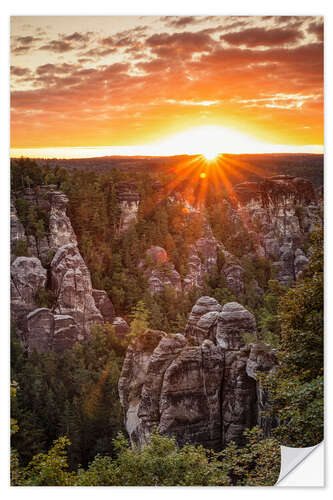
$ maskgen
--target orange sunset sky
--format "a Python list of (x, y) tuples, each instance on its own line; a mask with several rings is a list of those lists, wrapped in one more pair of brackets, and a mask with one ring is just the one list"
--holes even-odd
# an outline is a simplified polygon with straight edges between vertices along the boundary
[(11, 156), (36, 156), (63, 157), (102, 156), (106, 154), (153, 155), (207, 153), (323, 152), (323, 18), (292, 16), (164, 17), (79, 17), (25, 17), (11, 17)]

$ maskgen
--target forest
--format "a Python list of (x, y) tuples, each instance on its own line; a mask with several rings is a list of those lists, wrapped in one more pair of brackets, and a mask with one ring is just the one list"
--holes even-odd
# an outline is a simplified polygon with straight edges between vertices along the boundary
[[(150, 293), (146, 275), (140, 265), (148, 248), (157, 245), (164, 248), (181, 278), (187, 274), (189, 246), (201, 236), (201, 218), (189, 217), (180, 203), (167, 197), (155, 201), (156, 184), (169, 184), (171, 173), (122, 170), (115, 167), (103, 174), (92, 171), (69, 170), (62, 166), (40, 165), (32, 160), (21, 158), (11, 164), (11, 189), (16, 201), (17, 212), (27, 234), (41, 241), (48, 231), (48, 213), (29, 204), (21, 194), (27, 188), (37, 189), (44, 185), (53, 185), (69, 197), (67, 213), (77, 238), (80, 252), (90, 272), (94, 289), (106, 291), (118, 315), (126, 319), (130, 326), (130, 333), (120, 340), (111, 325), (94, 325), (91, 338), (63, 352), (27, 353), (20, 343), (13, 323), (11, 330), (11, 483), (16, 486), (29, 485), (109, 486), (198, 485), (271, 485), (276, 482), (280, 468), (280, 445), (306, 447), (320, 442), (323, 437), (323, 230), (319, 225), (311, 235), (307, 250), (311, 245), (310, 262), (303, 274), (291, 287), (280, 285), (273, 263), (264, 257), (246, 257), (253, 249), (253, 242), (245, 224), (225, 217), (227, 192), (208, 186), (205, 205), (208, 220), (215, 238), (223, 243), (227, 251), (239, 258), (244, 272), (244, 292), (236, 296), (228, 287), (223, 273), (224, 255), (220, 253), (215, 267), (206, 277), (202, 288), (179, 293), (167, 286), (160, 295)], [(239, 448), (232, 442), (219, 453), (189, 444), (180, 449), (173, 438), (154, 432), (148, 444), (142, 450), (131, 447), (126, 436), (118, 393), (118, 383), (127, 347), (133, 338), (150, 328), (172, 333), (183, 331), (194, 303), (202, 295), (213, 297), (222, 305), (236, 300), (254, 314), (258, 327), (259, 341), (276, 347), (279, 366), (272, 374), (259, 376), (270, 397), (270, 413), (279, 420), (270, 437), (264, 439), (258, 427), (245, 431), (245, 445)], [(117, 186), (123, 182), (135, 183), (140, 197), (137, 219), (123, 235), (119, 230), (121, 214)], [(54, 299), (47, 290), (39, 290), (39, 307), (49, 307)], [(13, 252), (15, 256), (30, 256), (25, 242), (17, 242)]]

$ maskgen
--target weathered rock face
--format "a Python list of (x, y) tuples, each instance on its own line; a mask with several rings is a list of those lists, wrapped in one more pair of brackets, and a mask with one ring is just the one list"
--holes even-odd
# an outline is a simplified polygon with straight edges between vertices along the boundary
[(143, 385), (146, 377), (149, 361), (152, 354), (162, 338), (165, 334), (159, 331), (149, 330), (145, 332), (145, 334), (133, 341), (128, 348), (124, 362), (120, 379), (119, 380), (119, 391), (120, 401), (123, 407), (126, 417), (126, 429), (130, 437), (132, 443), (140, 443), (142, 439), (141, 422), (138, 416), (138, 409)]
[(11, 200), (10, 209), (10, 233), (11, 255), (11, 261), (15, 260), (15, 256), (13, 252), (17, 243), (21, 241), (26, 241), (26, 237), (24, 228), (17, 215), (16, 209), (13, 200)]
[(84, 336), (81, 331), (78, 325), (72, 317), (67, 315), (54, 314), (54, 332), (51, 347), (54, 351), (58, 352), (62, 352), (67, 349), (71, 348), (74, 344), (76, 342), (84, 340)]
[(187, 264), (188, 272), (183, 281), (183, 288), (185, 292), (193, 288), (200, 288), (202, 287), (205, 276), (216, 266), (217, 262), (218, 249), (224, 250), (223, 245), (220, 244), (213, 235), (210, 227), (207, 221), (203, 218), (203, 236), (196, 241), (189, 249), (189, 255)]
[(267, 407), (267, 399), (258, 383), (256, 375), (259, 370), (270, 371), (276, 362), (268, 347), (263, 354), (258, 346), (252, 348), (244, 346), (243, 332), (255, 333), (256, 326), (254, 316), (238, 303), (228, 303), (223, 307), (210, 297), (201, 297), (193, 307), (184, 336), (180, 334), (168, 335), (162, 332), (147, 331), (143, 336), (132, 342), (127, 351), (119, 384), (120, 399), (125, 413), (125, 422), (132, 444), (143, 445), (155, 426), (162, 433), (175, 437), (180, 446), (187, 442), (218, 450), (231, 441), (242, 444), (244, 429), (259, 424), (269, 433), (270, 427), (261, 417), (260, 411)]
[(146, 256), (145, 261), (141, 261), (140, 266), (144, 271), (144, 273), (147, 278), (151, 294), (161, 294), (165, 288), (169, 287), (176, 291), (176, 293), (180, 292), (182, 289), (181, 279), (173, 264), (169, 261), (169, 257), (164, 248), (157, 246), (151, 246), (146, 252)]
[(55, 325), (54, 324), (54, 315), (49, 309), (45, 308), (38, 308), (31, 312), (27, 317), (28, 341), (28, 352), (35, 350), (42, 353), (47, 351), (52, 347), (54, 332)]
[(139, 206), (140, 198), (137, 188), (134, 184), (126, 183), (118, 183), (117, 188), (117, 195), (120, 205), (121, 213), (119, 229), (119, 232), (122, 233), (126, 232), (131, 224), (136, 221)]
[(45, 285), (47, 277), (46, 270), (43, 268), (39, 259), (32, 257), (17, 257), (11, 265), (11, 317), (18, 335), (21, 339), (22, 343), (26, 346), (27, 338), (27, 315), (32, 311), (37, 308), (36, 295), (39, 289)]
[(237, 302), (231, 302), (224, 305), (220, 314), (218, 324), (217, 326), (216, 339), (219, 345), (226, 350), (240, 350), (245, 344), (243, 336), (244, 333), (256, 333), (256, 324), (254, 316), (250, 312)]
[(234, 199), (234, 209), (238, 214), (253, 238), (256, 242), (257, 254), (272, 260), (276, 269), (276, 276), (281, 285), (289, 285), (297, 278), (307, 265), (306, 256), (300, 257), (296, 253), (308, 238), (309, 234), (314, 228), (315, 224), (320, 223), (320, 202), (317, 198), (311, 182), (305, 179), (284, 175), (279, 175), (264, 180), (258, 183), (243, 183), (234, 187), (237, 195)]
[[(81, 341), (89, 337), (92, 323), (114, 322), (115, 315), (114, 308), (105, 291), (92, 289), (90, 274), (87, 267), (78, 250), (76, 237), (66, 212), (68, 198), (61, 192), (49, 186), (43, 186), (36, 190), (28, 189), (18, 194), (32, 205), (42, 208), (49, 213), (48, 233), (46, 237), (37, 242), (33, 236), (27, 237), (23, 226), (17, 216), (14, 198), (11, 207), (11, 242), (12, 248), (18, 240), (26, 241), (32, 257), (19, 257), (13, 260), (11, 268), (11, 313), (18, 336), (25, 348), (30, 352), (35, 349), (40, 352), (50, 349), (60, 352), (71, 347), (77, 341)], [(56, 303), (52, 310), (39, 307), (36, 301), (36, 293), (45, 287), (56, 295)], [(116, 329), (127, 332), (129, 328), (125, 321), (120, 325), (118, 321)], [(50, 264), (49, 279), (45, 268)], [(50, 265), (52, 253), (54, 256)]]
[(50, 214), (49, 223), (50, 237), (49, 237), (51, 249), (57, 249), (64, 245), (71, 244), (77, 245), (77, 240), (70, 221), (66, 213), (66, 207), (69, 201), (66, 195), (59, 191), (50, 191), (48, 195), (50, 203)]
[(225, 273), (228, 288), (236, 295), (240, 295), (245, 292), (244, 291), (244, 284), (243, 280), (244, 270), (241, 266), (237, 265), (232, 265), (224, 269), (224, 275)]
[(259, 372), (267, 373), (276, 369), (277, 365), (277, 360), (275, 354), (275, 350), (270, 349), (269, 345), (252, 344), (246, 367), (246, 373), (256, 381), (257, 401), (257, 405), (258, 425), (263, 431), (265, 436), (269, 437), (273, 428), (278, 424), (277, 420), (266, 415), (267, 411), (270, 407), (268, 392), (263, 388), (260, 380), (257, 376)]
[(63, 314), (72, 316), (86, 338), (89, 337), (91, 325), (96, 322), (103, 323), (103, 318), (100, 312), (96, 307), (92, 292), (92, 288), (90, 274), (84, 261), (75, 245), (69, 244), (58, 249), (51, 263), (52, 288), (57, 296), (57, 304), (55, 310), (57, 314)]
[(11, 205), (11, 240), (13, 244), (19, 239), (26, 242), (28, 246), (30, 255), (39, 258), (43, 265), (47, 265), (50, 259), (50, 255), (55, 253), (57, 249), (66, 244), (77, 244), (77, 240), (70, 221), (66, 213), (67, 204), (69, 200), (65, 194), (56, 190), (50, 186), (43, 186), (35, 190), (28, 188), (19, 193), (19, 197), (24, 199), (34, 207), (38, 207), (44, 209), (49, 214), (48, 229), (47, 235), (43, 238), (38, 240), (32, 235), (27, 236), (22, 225), (17, 216), (15, 205), (15, 198), (13, 198)]
[(45, 285), (46, 281), (46, 270), (43, 268), (39, 259), (32, 257), (17, 257), (11, 267), (12, 300), (17, 301), (23, 301), (24, 303), (34, 305), (35, 303), (35, 297), (39, 288)]
[(96, 306), (101, 313), (103, 317), (104, 322), (108, 322), (112, 324), (113, 321), (115, 317), (115, 312), (114, 307), (105, 290), (98, 290), (94, 289), (93, 288), (92, 293)]
[(196, 304), (193, 307), (189, 317), (188, 322), (185, 328), (185, 337), (194, 341), (198, 344), (202, 344), (205, 339), (209, 339), (215, 342), (216, 338), (217, 321), (218, 315), (222, 310), (222, 306), (213, 298), (207, 296), (203, 296), (197, 300)]

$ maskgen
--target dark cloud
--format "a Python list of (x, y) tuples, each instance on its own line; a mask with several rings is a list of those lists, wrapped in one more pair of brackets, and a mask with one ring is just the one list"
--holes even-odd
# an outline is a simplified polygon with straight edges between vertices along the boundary
[(205, 30), (197, 32), (179, 32), (171, 34), (166, 33), (156, 34), (153, 35), (146, 40), (145, 44), (151, 49), (152, 53), (158, 56), (169, 58), (181, 56), (183, 59), (191, 57), (193, 53), (198, 53), (209, 50), (213, 47), (216, 43)]
[(53, 40), (48, 43), (39, 47), (39, 50), (52, 51), (50, 52), (62, 53), (70, 51), (74, 49), (75, 48), (70, 42), (62, 40)]
[(167, 25), (172, 27), (181, 28), (187, 26), (191, 24), (194, 24), (198, 22), (198, 18), (193, 16), (163, 16), (162, 18), (161, 16), (161, 21), (166, 23)]
[(20, 77), (24, 77), (28, 76), (31, 72), (32, 71), (28, 68), (26, 68), (15, 66), (11, 66), (10, 69), (11, 75), (14, 76)]
[(20, 55), (25, 54), (32, 50), (36, 43), (37, 42), (42, 40), (42, 38), (33, 36), (24, 36), (20, 37), (15, 37), (13, 41), (12, 48), (12, 53), (16, 55)]
[(276, 46), (298, 42), (304, 37), (303, 33), (295, 29), (281, 28), (276, 28), (270, 29), (258, 27), (254, 27), (235, 32), (228, 33), (220, 36), (220, 39), (225, 41), (232, 45), (246, 45), (247, 47), (268, 46)]
[(322, 41), (323, 41), (324, 35), (324, 26), (323, 22), (313, 22), (309, 24), (308, 28), (308, 32), (317, 36), (317, 40)]
[(18, 37), (16, 38), (16, 42), (23, 45), (30, 45), (34, 42), (36, 41), (40, 41), (42, 39), (39, 37), (29, 36), (26, 36), (22, 37)]
[(64, 41), (68, 41), (69, 42), (73, 41), (76, 42), (85, 42), (89, 41), (91, 33), (87, 33), (83, 34), (82, 33), (74, 32), (73, 34), (65, 36), (64, 39)]
[(38, 75), (49, 74), (64, 74), (69, 73), (77, 69), (79, 65), (74, 65), (66, 63), (60, 64), (54, 64), (48, 63), (37, 67), (36, 72)]

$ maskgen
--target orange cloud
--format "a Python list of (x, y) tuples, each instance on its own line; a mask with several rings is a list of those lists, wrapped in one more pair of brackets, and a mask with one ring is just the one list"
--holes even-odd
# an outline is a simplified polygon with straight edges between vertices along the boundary
[[(233, 127), (272, 143), (295, 144), (323, 144), (323, 45), (321, 39), (323, 22), (321, 18), (272, 18), (230, 17), (226, 18), (170, 17), (160, 19), (160, 29), (156, 30), (153, 24), (135, 25), (131, 28), (109, 34), (75, 29), (54, 37), (48, 35), (44, 25), (30, 35), (14, 36), (12, 45), (11, 144), (16, 148), (70, 146), (97, 146), (142, 144), (182, 130), (189, 126), (215, 124)], [(31, 59), (24, 59), (19, 54), (25, 52)]]

